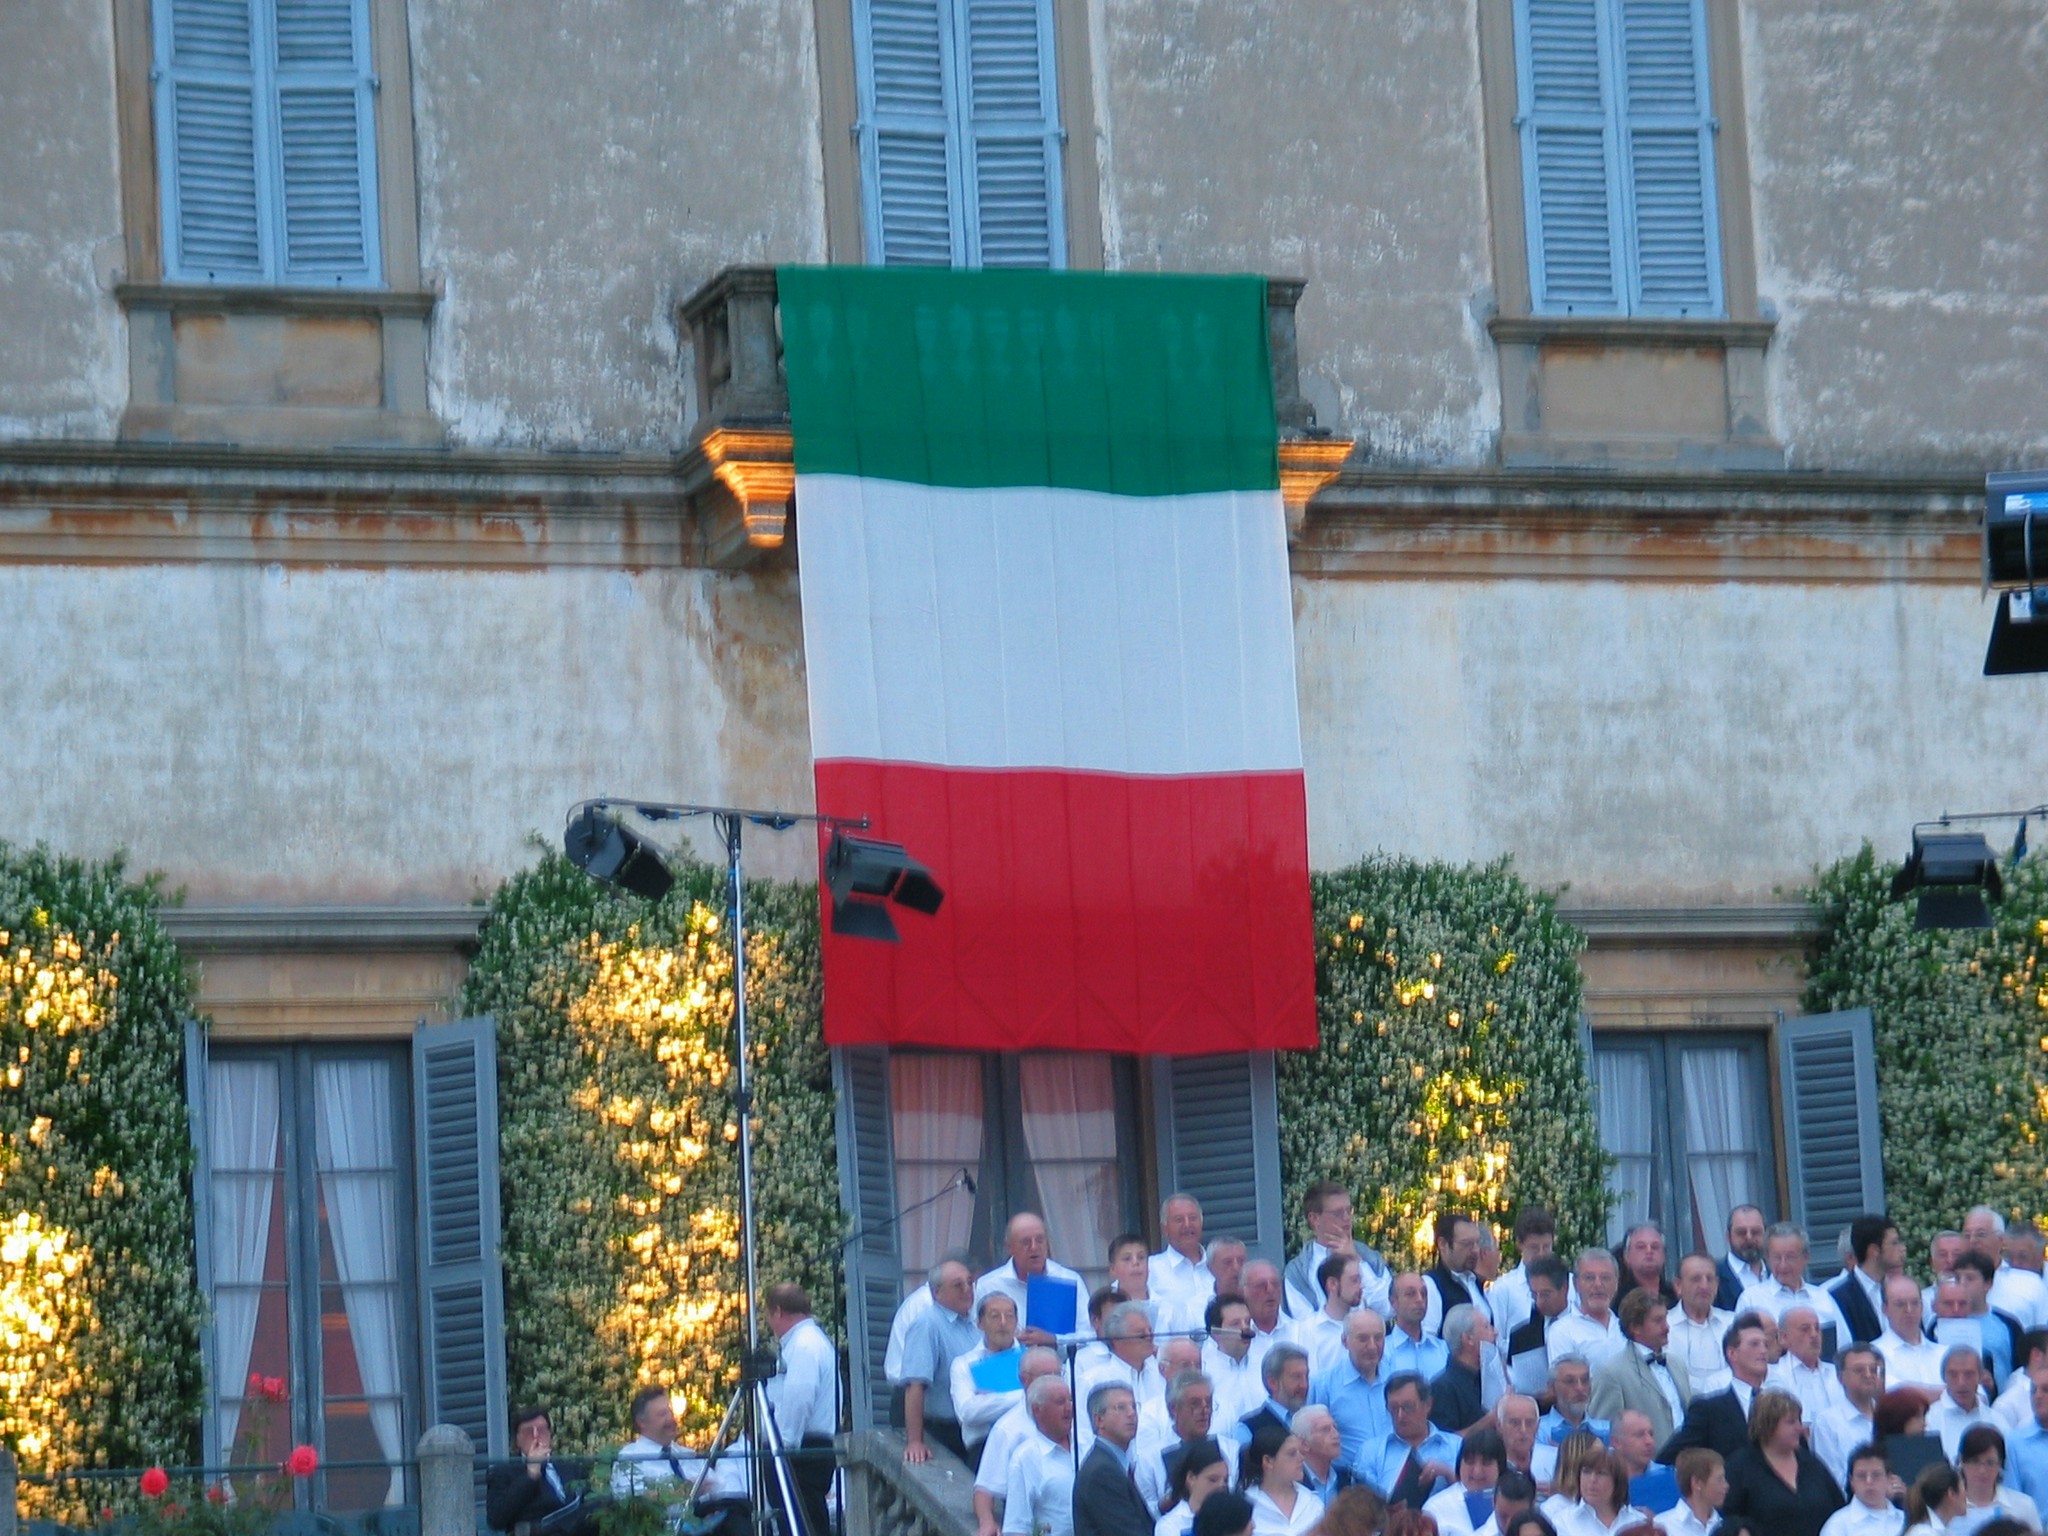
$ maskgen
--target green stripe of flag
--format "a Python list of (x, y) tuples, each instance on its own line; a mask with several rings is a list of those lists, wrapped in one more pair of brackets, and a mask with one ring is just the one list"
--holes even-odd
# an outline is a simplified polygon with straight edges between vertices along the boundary
[(838, 474), (966, 488), (1040, 485), (1143, 496), (1277, 488), (1277, 433), (1267, 349), (1265, 280), (1261, 277), (784, 266), (777, 273), (784, 352), (798, 474)]

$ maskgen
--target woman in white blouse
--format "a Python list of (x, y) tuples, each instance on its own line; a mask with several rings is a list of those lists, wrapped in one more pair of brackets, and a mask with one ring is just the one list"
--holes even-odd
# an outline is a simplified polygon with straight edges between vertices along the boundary
[(1253, 1507), (1253, 1536), (1300, 1536), (1319, 1522), (1324, 1508), (1321, 1499), (1300, 1484), (1305, 1464), (1299, 1438), (1271, 1423), (1262, 1425), (1243, 1451), (1239, 1487)]
[(1177, 1464), (1168, 1486), (1174, 1503), (1155, 1525), (1155, 1536), (1188, 1536), (1196, 1513), (1209, 1495), (1227, 1487), (1229, 1482), (1229, 1464), (1214, 1440), (1206, 1438), (1192, 1444)]
[(1559, 1448), (1552, 1480), (1553, 1492), (1540, 1504), (1540, 1511), (1561, 1533), (1566, 1519), (1578, 1505), (1581, 1470), (1586, 1461), (1603, 1450), (1603, 1445), (1591, 1432), (1581, 1429), (1566, 1436)]
[(1618, 1454), (1606, 1448), (1582, 1461), (1579, 1472), (1579, 1503), (1556, 1524), (1560, 1536), (1611, 1536), (1650, 1519), (1645, 1512), (1627, 1504), (1628, 1473)]
[(1959, 1444), (1957, 1466), (1965, 1496), (1965, 1513), (1950, 1523), (1950, 1530), (1969, 1533), (1988, 1521), (2003, 1517), (2014, 1519), (2035, 1532), (2043, 1529), (2035, 1501), (2029, 1495), (2002, 1483), (2006, 1464), (2005, 1437), (1995, 1426), (1978, 1424), (1965, 1431)]

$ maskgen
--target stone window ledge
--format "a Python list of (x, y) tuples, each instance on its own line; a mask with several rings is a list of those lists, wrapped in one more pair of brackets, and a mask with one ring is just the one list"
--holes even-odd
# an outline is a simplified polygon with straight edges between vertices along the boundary
[(1766, 347), (1775, 331), (1775, 321), (1708, 318), (1593, 316), (1495, 316), (1488, 321), (1488, 331), (1498, 344), (1541, 345), (1551, 343), (1571, 343), (1623, 347)]

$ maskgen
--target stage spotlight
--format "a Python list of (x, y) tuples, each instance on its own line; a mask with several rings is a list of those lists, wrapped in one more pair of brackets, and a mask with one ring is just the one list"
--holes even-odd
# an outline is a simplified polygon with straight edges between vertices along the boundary
[(624, 826), (615, 814), (598, 803), (587, 803), (573, 810), (564, 833), (564, 850), (571, 861), (592, 877), (652, 900), (659, 900), (673, 887), (674, 877), (653, 845)]
[(838, 934), (895, 942), (900, 937), (887, 907), (891, 902), (925, 914), (936, 913), (943, 900), (943, 893), (929, 872), (909, 856), (903, 845), (835, 831), (827, 850), (824, 873), (832, 904), (831, 929)]
[(1986, 899), (1998, 900), (2003, 893), (1996, 857), (1987, 840), (1976, 832), (1924, 832), (1915, 828), (1911, 855), (1892, 882), (1891, 895), (1895, 901), (1914, 891), (1919, 892), (1915, 929), (1990, 928), (1992, 919)]

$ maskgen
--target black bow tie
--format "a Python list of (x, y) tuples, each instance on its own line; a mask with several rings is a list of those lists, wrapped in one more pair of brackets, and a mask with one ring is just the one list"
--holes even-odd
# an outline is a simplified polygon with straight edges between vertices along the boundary
[(1648, 1363), (1660, 1366), (1666, 1366), (1666, 1358), (1663, 1352), (1653, 1351), (1647, 1354)]

